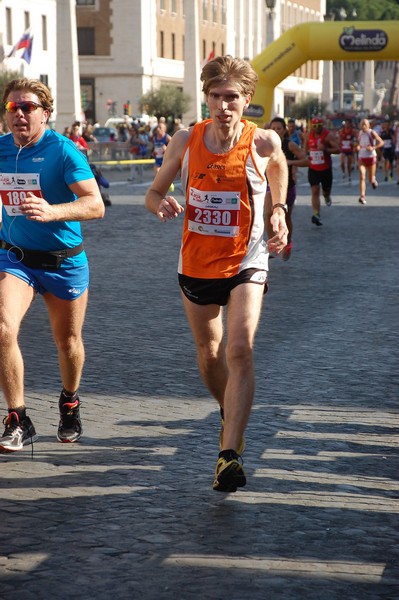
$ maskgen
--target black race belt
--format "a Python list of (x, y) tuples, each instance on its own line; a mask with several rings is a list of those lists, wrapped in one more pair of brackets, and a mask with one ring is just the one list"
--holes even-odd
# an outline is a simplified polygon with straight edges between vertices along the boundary
[(21, 262), (26, 266), (30, 268), (48, 270), (55, 270), (59, 268), (64, 259), (78, 255), (83, 251), (84, 247), (83, 243), (81, 243), (77, 246), (53, 251), (42, 251), (25, 249), (13, 244), (10, 244), (4, 240), (0, 240), (0, 248), (11, 251), (16, 257), (16, 262)]

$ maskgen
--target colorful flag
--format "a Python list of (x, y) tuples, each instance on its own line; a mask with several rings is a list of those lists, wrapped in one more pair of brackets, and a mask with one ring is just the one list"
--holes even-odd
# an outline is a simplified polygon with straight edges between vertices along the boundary
[(33, 44), (33, 36), (29, 27), (24, 33), (18, 42), (14, 46), (11, 51), (8, 55), (8, 57), (16, 56), (16, 55), (19, 50), (23, 50), (22, 55), (21, 53), (20, 58), (24, 59), (29, 65), (31, 61), (32, 46)]
[(207, 58), (203, 60), (201, 64), (201, 68), (202, 68), (210, 61), (214, 58), (215, 58), (215, 54), (214, 50), (212, 50)]

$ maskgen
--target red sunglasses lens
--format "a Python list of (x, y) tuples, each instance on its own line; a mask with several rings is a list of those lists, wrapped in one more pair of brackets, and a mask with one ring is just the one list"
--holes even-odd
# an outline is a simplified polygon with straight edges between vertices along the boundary
[(25, 113), (29, 113), (34, 111), (41, 105), (29, 101), (17, 103), (19, 102), (10, 102), (12, 101), (5, 103), (5, 108), (7, 112), (15, 113), (18, 109), (20, 109)]

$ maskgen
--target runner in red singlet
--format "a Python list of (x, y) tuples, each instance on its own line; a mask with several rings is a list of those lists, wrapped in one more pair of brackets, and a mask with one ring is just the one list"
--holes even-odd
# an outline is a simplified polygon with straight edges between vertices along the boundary
[(308, 153), (310, 162), (308, 173), (308, 178), (311, 188), (311, 197), (313, 212), (311, 222), (318, 226), (322, 225), (320, 214), (320, 186), (327, 206), (331, 206), (331, 191), (333, 178), (332, 169), (331, 154), (339, 154), (339, 146), (337, 138), (324, 127), (324, 120), (320, 117), (314, 117), (311, 122), (311, 129), (305, 138), (304, 150)]
[(351, 175), (353, 170), (354, 152), (355, 142), (356, 144), (355, 132), (353, 128), (351, 119), (345, 119), (343, 127), (339, 130), (340, 148), (340, 166), (344, 182), (348, 176), (348, 181), (351, 185)]

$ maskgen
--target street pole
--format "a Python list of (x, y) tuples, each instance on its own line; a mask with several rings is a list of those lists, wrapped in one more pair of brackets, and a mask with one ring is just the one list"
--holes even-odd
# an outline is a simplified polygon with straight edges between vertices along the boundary
[(184, 0), (185, 27), (184, 50), (184, 76), (183, 89), (191, 98), (190, 108), (184, 115), (184, 125), (186, 126), (193, 122), (201, 121), (201, 99), (200, 76), (199, 36), (199, 28), (198, 5), (197, 0)]
[[(279, 10), (279, 6), (276, 6), (276, 0), (265, 0), (266, 6), (268, 13), (266, 27), (266, 44), (268, 45), (275, 41), (278, 37), (277, 24), (278, 21), (277, 16), (277, 10)], [(279, 105), (284, 103), (284, 95), (276, 93), (276, 90), (274, 90), (273, 95), (273, 111), (272, 109), (273, 115), (282, 114), (284, 107)]]
[(76, 17), (76, 0), (59, 0), (57, 3), (57, 68), (56, 119), (57, 130), (62, 131), (65, 126), (70, 126), (74, 120), (81, 120), (82, 116), (80, 89), (80, 77), (78, 53)]
[(364, 81), (363, 110), (367, 111), (372, 112), (375, 104), (375, 75), (374, 69), (375, 65), (373, 60), (365, 61), (364, 72)]
[(340, 61), (339, 66), (339, 105), (338, 109), (343, 112), (344, 110), (344, 61)]

